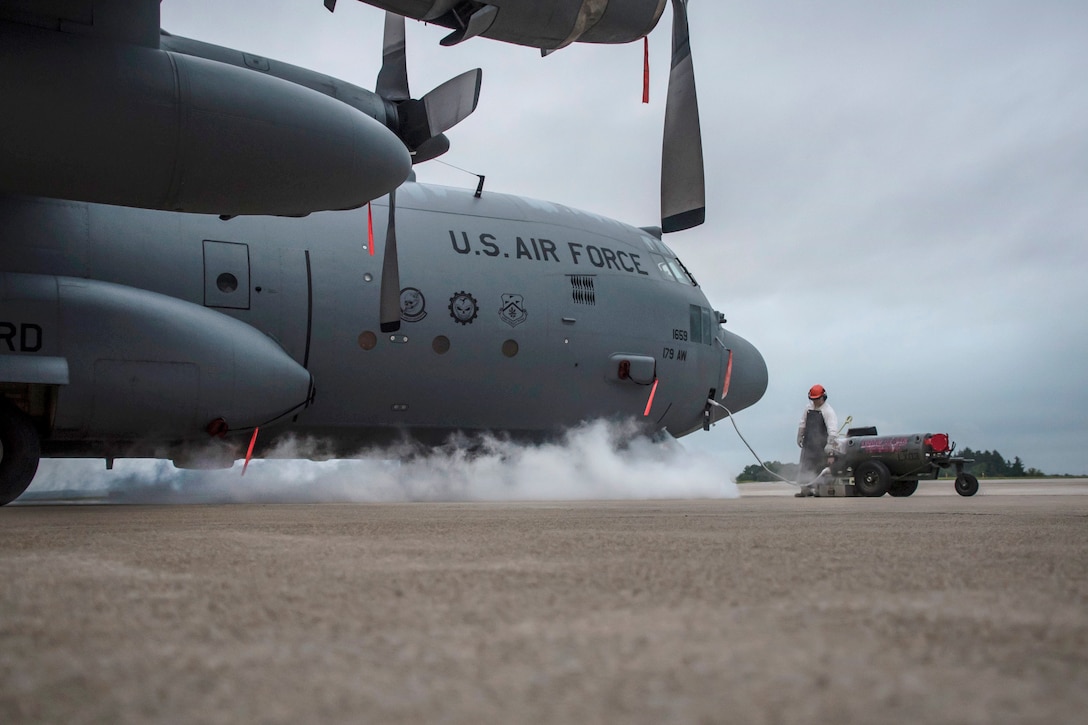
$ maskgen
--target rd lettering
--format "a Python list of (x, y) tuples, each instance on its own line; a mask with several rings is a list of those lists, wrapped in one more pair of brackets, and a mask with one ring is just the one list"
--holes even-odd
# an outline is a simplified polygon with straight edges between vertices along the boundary
[(11, 352), (37, 352), (41, 350), (43, 334), (42, 328), (38, 325), (30, 323), (16, 323), (0, 321), (0, 352), (6, 351)]

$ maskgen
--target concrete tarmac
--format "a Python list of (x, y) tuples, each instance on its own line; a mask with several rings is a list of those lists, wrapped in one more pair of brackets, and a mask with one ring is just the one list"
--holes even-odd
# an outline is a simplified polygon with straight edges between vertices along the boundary
[(924, 483), (912, 498), (796, 499), (788, 486), (741, 485), (741, 499), (611, 502), (150, 506), (9, 506), (0, 511), (0, 723), (179, 722), (885, 723), (1082, 723), (1088, 699), (1088, 481), (982, 485), (980, 496), (959, 498), (947, 482)]

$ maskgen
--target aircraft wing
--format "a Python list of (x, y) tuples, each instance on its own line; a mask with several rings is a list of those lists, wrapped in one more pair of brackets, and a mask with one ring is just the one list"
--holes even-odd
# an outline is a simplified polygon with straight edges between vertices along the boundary
[(223, 215), (302, 215), (317, 211), (358, 207), (398, 186), (409, 175), (412, 159), (404, 144), (383, 122), (353, 106), (303, 85), (248, 66), (172, 51), (160, 41), (160, 0), (0, 0), (0, 96), (9, 101), (0, 120), (0, 183), (0, 192), (149, 209)]
[(0, 0), (0, 20), (30, 25), (38, 27), (88, 35), (98, 39), (157, 48), (159, 44), (160, 6), (159, 0)]
[[(452, 45), (474, 37), (481, 36), (549, 51), (564, 47), (573, 42), (624, 43), (636, 40), (649, 33), (657, 23), (667, 0), (551, 0), (547, 3), (536, 0), (487, 0), (483, 2), (460, 2), (456, 0), (358, 0), (396, 14), (450, 28), (453, 32), (442, 41), (442, 45)], [(325, 8), (335, 10), (336, 0), (324, 0)]]

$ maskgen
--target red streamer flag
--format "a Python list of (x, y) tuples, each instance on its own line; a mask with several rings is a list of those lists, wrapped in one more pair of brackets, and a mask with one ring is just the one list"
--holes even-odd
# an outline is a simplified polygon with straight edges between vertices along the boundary
[(250, 462), (256, 439), (259, 431), (259, 427), (255, 427), (249, 445), (242, 470), (241, 475), (244, 476)]
[(368, 218), (367, 216), (368, 230), (368, 248), (370, 256), (374, 256), (374, 244), (373, 223), (372, 216), (371, 205), (368, 201), (367, 210)]
[(648, 36), (644, 36), (644, 57), (643, 80), (643, 94), (642, 101), (645, 105), (649, 103), (649, 82), (650, 78), (649, 55)]
[(648, 416), (652, 407), (653, 402), (657, 387), (658, 383), (658, 379), (656, 377), (652, 386), (644, 413), (644, 417)]

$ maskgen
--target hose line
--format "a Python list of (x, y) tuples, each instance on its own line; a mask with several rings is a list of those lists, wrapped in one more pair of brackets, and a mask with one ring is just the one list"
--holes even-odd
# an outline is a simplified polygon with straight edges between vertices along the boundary
[[(738, 436), (752, 454), (755, 459), (767, 473), (781, 481), (790, 485), (798, 487), (802, 487), (811, 485), (820, 479), (820, 478), (831, 471), (826, 466), (817, 476), (807, 483), (803, 484), (786, 479), (770, 469), (767, 466), (744, 437), (734, 420), (732, 412), (725, 406), (719, 402), (708, 397), (707, 402), (718, 407), (725, 411)], [(852, 418), (848, 417), (844, 423), (843, 427), (851, 422)]]

